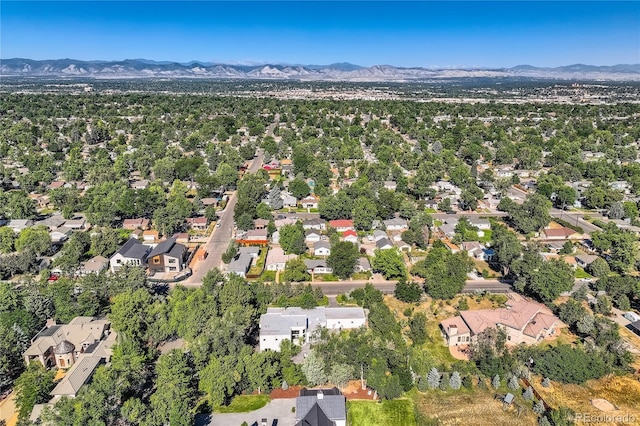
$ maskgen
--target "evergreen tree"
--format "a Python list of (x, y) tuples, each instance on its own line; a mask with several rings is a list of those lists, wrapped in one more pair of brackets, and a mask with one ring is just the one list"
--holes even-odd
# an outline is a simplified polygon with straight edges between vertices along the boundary
[(441, 377), (439, 372), (438, 371), (434, 366), (430, 371), (427, 377), (427, 379), (428, 385), (430, 389), (436, 389), (440, 384)]
[(550, 387), (551, 385), (551, 380), (547, 377), (545, 377), (542, 381), (542, 386), (546, 388)]
[(534, 413), (540, 416), (546, 411), (544, 405), (544, 404), (541, 400), (534, 404), (533, 409)]
[(449, 382), (449, 386), (451, 389), (456, 390), (460, 389), (462, 382), (460, 375), (457, 371), (454, 371), (450, 377)]
[(508, 383), (508, 387), (513, 390), (516, 390), (520, 388), (519, 382), (517, 377), (516, 376), (512, 376), (509, 380)]
[(533, 390), (531, 386), (528, 386), (524, 392), (523, 394), (523, 398), (528, 401), (529, 401), (533, 400), (534, 396)]
[(497, 373), (492, 380), (492, 385), (495, 389), (499, 388), (499, 387), (501, 383), (500, 377)]

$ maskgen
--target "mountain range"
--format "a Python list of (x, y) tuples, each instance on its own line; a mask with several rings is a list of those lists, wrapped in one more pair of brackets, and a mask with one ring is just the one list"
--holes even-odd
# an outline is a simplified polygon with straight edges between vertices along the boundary
[(224, 64), (194, 61), (183, 63), (164, 61), (160, 62), (142, 59), (129, 59), (121, 61), (87, 61), (70, 59), (36, 60), (14, 58), (0, 60), (0, 76), (53, 77), (122, 78), (200, 78), (223, 79), (259, 79), (272, 80), (382, 82), (420, 81), (459, 78), (518, 78), (574, 80), (640, 81), (640, 64), (624, 64), (609, 66), (598, 66), (579, 64), (550, 68), (521, 65), (509, 68), (441, 68), (399, 67), (388, 65), (377, 65), (365, 67), (348, 63), (338, 63), (327, 65), (299, 65), (265, 64), (244, 65)]

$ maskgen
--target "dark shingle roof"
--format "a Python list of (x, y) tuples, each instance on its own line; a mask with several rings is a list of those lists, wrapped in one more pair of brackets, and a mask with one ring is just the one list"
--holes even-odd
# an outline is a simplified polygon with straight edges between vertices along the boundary
[(172, 237), (160, 243), (149, 253), (148, 257), (151, 258), (155, 256), (167, 253), (172, 249), (176, 242), (176, 237)]
[(146, 256), (148, 250), (148, 246), (143, 245), (141, 242), (134, 238), (131, 238), (119, 249), (117, 253), (121, 254), (123, 257), (144, 260)]

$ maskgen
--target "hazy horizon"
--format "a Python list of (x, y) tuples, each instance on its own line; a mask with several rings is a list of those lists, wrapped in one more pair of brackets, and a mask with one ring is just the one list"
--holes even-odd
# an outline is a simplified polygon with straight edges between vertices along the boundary
[(366, 67), (376, 65), (434, 68), (508, 68), (519, 65), (551, 67), (579, 64), (604, 66), (640, 63), (640, 2), (634, 2), (327, 2), (179, 2), (169, 1), (113, 2), (3, 1), (0, 21), (2, 58), (101, 60), (107, 61), (143, 58), (147, 60), (187, 63), (191, 61), (228, 64), (252, 64), (323, 65), (346, 62)]

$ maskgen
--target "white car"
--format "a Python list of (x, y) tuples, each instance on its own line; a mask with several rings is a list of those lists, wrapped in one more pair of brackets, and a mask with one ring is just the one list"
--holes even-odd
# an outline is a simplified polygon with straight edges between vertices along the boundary
[(216, 223), (215, 228), (218, 228), (222, 225), (219, 223), (220, 222)]

